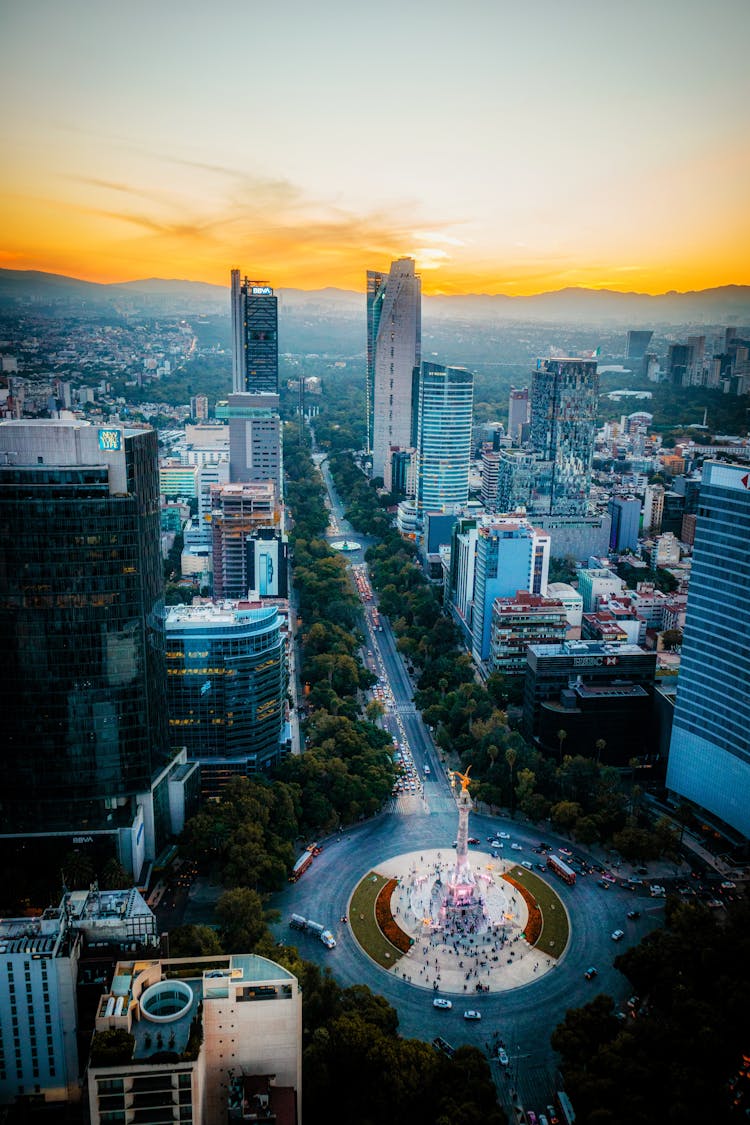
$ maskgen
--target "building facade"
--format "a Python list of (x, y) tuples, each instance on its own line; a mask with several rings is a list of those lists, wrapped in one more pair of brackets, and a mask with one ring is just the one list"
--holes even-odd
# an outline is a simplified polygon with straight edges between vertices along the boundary
[(283, 473), (281, 439), (281, 423), (279, 413), (279, 397), (275, 394), (242, 394), (229, 395), (227, 409), (229, 424), (229, 478), (231, 482), (273, 481), (278, 497), (282, 496)]
[(667, 787), (708, 811), (746, 837), (750, 836), (750, 662), (747, 641), (750, 630), (750, 607), (747, 596), (750, 574), (750, 474), (746, 466), (710, 462), (704, 463), (676, 704), (667, 777)]
[(489, 660), (491, 671), (506, 675), (521, 676), (526, 674), (526, 648), (532, 644), (557, 644), (564, 640), (568, 629), (567, 612), (562, 602), (521, 590), (512, 598), (496, 598), (492, 608), (491, 647)]
[(511, 387), (509, 395), (508, 428), (508, 435), (515, 446), (521, 444), (525, 437), (530, 419), (530, 399), (528, 387), (519, 388)]
[(271, 480), (210, 486), (211, 502), (210, 523), (212, 536), (214, 596), (219, 599), (228, 598), (241, 599), (247, 597), (251, 584), (248, 554), (248, 541), (260, 528), (279, 529), (281, 525), (281, 511), (277, 502), (275, 487)]
[(478, 521), (472, 616), (472, 656), (479, 663), (487, 661), (490, 655), (492, 616), (492, 605), (497, 597), (513, 597), (520, 589), (539, 595), (546, 592), (550, 552), (550, 538), (521, 517), (487, 517)]
[(609, 501), (609, 511), (611, 519), (610, 540), (610, 550), (617, 552), (623, 552), (637, 548), (640, 529), (641, 501), (635, 497), (616, 496)]
[(437, 512), (452, 512), (467, 502), (472, 428), (474, 375), (466, 370), (425, 362), (413, 374), (413, 399), (415, 408), (414, 445), (417, 451), (417, 504), (420, 515), (427, 510)]
[(394, 450), (408, 449), (411, 445), (413, 408), (412, 393), (413, 370), (421, 364), (421, 282), (412, 259), (404, 258), (392, 263), (389, 274), (369, 271), (367, 275), (367, 375), (366, 394), (369, 446), (372, 456), (372, 473), (374, 477), (382, 477), (388, 491), (392, 484), (391, 455)]
[(485, 509), (489, 511), (496, 511), (498, 503), (498, 487), (500, 452), (485, 448), (482, 452), (481, 489), (480, 498)]
[[(6, 462), (0, 469), (0, 616), (4, 641), (2, 752), (3, 795), (0, 819), (2, 832), (126, 830), (135, 822), (138, 804), (168, 760), (157, 441), (156, 431), (93, 426), (83, 422), (21, 421), (0, 423), (0, 450)], [(151, 850), (169, 833), (168, 810), (156, 816), (157, 839), (148, 842)]]
[(166, 620), (169, 723), (172, 745), (186, 748), (189, 760), (200, 762), (203, 793), (215, 797), (231, 778), (266, 771), (280, 759), (282, 730), (284, 724), (287, 681), (284, 637), (279, 612), (275, 605), (225, 603), (220, 605), (180, 606), (169, 608)]
[(233, 389), (234, 393), (267, 394), (278, 395), (278, 318), (277, 299), (272, 289), (266, 282), (241, 279), (239, 269), (231, 270), (231, 308), (233, 367)]
[(599, 385), (596, 360), (582, 359), (539, 359), (533, 376), (531, 415), (531, 442), (538, 461), (537, 474), (530, 510), (534, 514), (585, 516), (588, 512)]

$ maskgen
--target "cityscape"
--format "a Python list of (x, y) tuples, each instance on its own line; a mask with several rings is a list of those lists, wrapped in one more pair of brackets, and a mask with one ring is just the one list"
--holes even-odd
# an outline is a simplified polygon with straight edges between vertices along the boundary
[(644, 13), (643, 37), (609, 11), (474, 4), (462, 21), (445, 5), (364, 13), (327, 0), (315, 12), (293, 0), (284, 16), (223, 0), (216, 13), (136, 6), (118, 16), (78, 0), (65, 13), (45, 1), (7, 14), (6, 91), (27, 91), (3, 128), (10, 165), (0, 200), (8, 231), (0, 273), (0, 603), (4, 655), (0, 837), (0, 1118), (5, 1125), (229, 1125), (233, 1122), (370, 1125), (738, 1125), (750, 1117), (747, 963), (750, 956), (750, 313), (741, 164), (728, 150), (749, 122), (739, 31), (748, 18), (739, 1)]

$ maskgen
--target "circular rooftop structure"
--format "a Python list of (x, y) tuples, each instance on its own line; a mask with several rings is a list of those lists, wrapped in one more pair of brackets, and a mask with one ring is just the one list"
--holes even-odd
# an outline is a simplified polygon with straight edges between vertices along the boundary
[(188, 1013), (193, 1003), (194, 995), (192, 990), (185, 982), (178, 980), (167, 980), (156, 983), (145, 990), (140, 999), (141, 1012), (146, 1019), (156, 1023), (168, 1023), (179, 1019)]

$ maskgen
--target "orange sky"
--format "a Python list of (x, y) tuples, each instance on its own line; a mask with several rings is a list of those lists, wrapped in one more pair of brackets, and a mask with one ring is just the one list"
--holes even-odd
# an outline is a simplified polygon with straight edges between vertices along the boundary
[(0, 54), (0, 82), (9, 111), (1, 124), (5, 171), (0, 188), (0, 266), (56, 272), (98, 281), (121, 281), (153, 276), (226, 283), (232, 265), (281, 287), (364, 289), (364, 273), (406, 253), (418, 259), (425, 293), (532, 293), (574, 285), (653, 293), (750, 282), (749, 146), (750, 86), (743, 45), (750, 27), (750, 6), (743, 0), (716, 0), (711, 8), (698, 0), (633, 0), (626, 13), (588, 0), (538, 0), (527, 6), (470, 0), (462, 19), (448, 0), (416, 0), (408, 7), (383, 0), (376, 13), (338, 0), (289, 0), (282, 11), (260, 11), (237, 0), (216, 0), (210, 12), (196, 2), (134, 0), (118, 10), (81, 0), (31, 0), (6, 12)]

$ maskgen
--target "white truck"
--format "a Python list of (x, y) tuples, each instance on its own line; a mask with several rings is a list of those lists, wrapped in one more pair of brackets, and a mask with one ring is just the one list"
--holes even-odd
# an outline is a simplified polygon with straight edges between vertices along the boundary
[(290, 927), (313, 934), (329, 949), (335, 948), (336, 944), (336, 940), (331, 932), (321, 924), (297, 914), (292, 914), (290, 920)]

